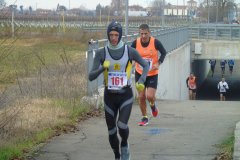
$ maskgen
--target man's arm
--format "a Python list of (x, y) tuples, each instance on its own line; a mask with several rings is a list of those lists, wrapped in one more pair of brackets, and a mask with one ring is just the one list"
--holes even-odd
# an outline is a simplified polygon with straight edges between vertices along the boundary
[(196, 88), (198, 88), (197, 85), (197, 77), (195, 77), (195, 80)]
[(134, 40), (131, 45), (131, 47), (136, 49), (136, 40)]
[(159, 64), (163, 63), (164, 60), (167, 53), (161, 42), (157, 39), (155, 39), (155, 43), (154, 41), (155, 47), (161, 54), (159, 58)]
[(189, 76), (186, 80), (187, 89), (189, 87), (188, 84)]
[(101, 68), (100, 66), (103, 61), (104, 57), (104, 49), (100, 50), (98, 50), (95, 54), (95, 55), (92, 68), (88, 76), (89, 80), (91, 81), (95, 79), (104, 71), (104, 67), (102, 66)]
[(129, 54), (130, 58), (138, 63), (143, 67), (143, 71), (141, 76), (138, 81), (140, 83), (144, 83), (146, 79), (146, 77), (148, 73), (149, 69), (149, 65), (148, 65), (147, 61), (142, 58), (136, 49), (129, 47)]
[(229, 89), (228, 83), (226, 81), (225, 85), (226, 83), (226, 87), (224, 88)]

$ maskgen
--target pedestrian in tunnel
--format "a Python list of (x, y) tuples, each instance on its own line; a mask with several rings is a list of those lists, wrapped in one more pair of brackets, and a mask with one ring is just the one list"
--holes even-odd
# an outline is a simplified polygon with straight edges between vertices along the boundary
[[(161, 42), (157, 39), (152, 36), (151, 35), (150, 29), (148, 25), (146, 24), (141, 24), (139, 27), (139, 31), (140, 37), (133, 41), (131, 47), (136, 48), (136, 49), (144, 59), (148, 62), (149, 66), (149, 70), (147, 76), (145, 84), (145, 89), (141, 91), (138, 91), (138, 97), (139, 105), (142, 115), (141, 121), (137, 124), (140, 126), (145, 126), (148, 124), (149, 118), (148, 120), (147, 109), (147, 102), (148, 100), (150, 106), (153, 117), (157, 117), (158, 113), (158, 109), (155, 102), (158, 82), (158, 73), (160, 65), (162, 64), (164, 60), (166, 55), (166, 51)], [(136, 63), (135, 72), (135, 81), (137, 82), (143, 73), (142, 68), (138, 63)]]
[[(139, 78), (136, 84), (137, 89), (143, 90), (145, 86), (144, 85), (149, 67), (147, 63), (134, 48), (132, 48), (125, 44), (121, 41), (122, 35), (122, 29), (121, 24), (116, 21), (112, 21), (108, 26), (107, 31), (108, 41), (105, 47), (100, 49), (96, 51), (92, 68), (89, 74), (89, 80), (91, 81), (97, 78), (102, 72), (104, 76), (104, 102), (105, 118), (108, 130), (108, 136), (110, 145), (113, 151), (115, 156), (115, 160), (130, 160), (130, 154), (128, 141), (129, 133), (128, 123), (130, 116), (134, 99), (133, 95), (132, 84), (132, 64), (134, 60), (141, 65), (143, 69), (143, 73)], [(121, 142), (119, 142), (118, 135), (118, 131), (121, 138)]]
[(222, 72), (222, 77), (225, 73), (225, 66), (227, 63), (227, 61), (226, 60), (222, 60), (220, 61), (220, 65)]
[(194, 73), (190, 73), (190, 75), (191, 76), (187, 77), (186, 82), (189, 92), (189, 100), (196, 100), (197, 85), (196, 76), (195, 77)]
[(229, 89), (228, 83), (226, 82), (224, 77), (223, 76), (221, 80), (218, 84), (217, 87), (219, 91), (220, 97), (220, 101), (225, 101), (226, 97), (227, 90)]
[(231, 60), (228, 60), (229, 71), (231, 75), (232, 75), (234, 63), (234, 60), (230, 59)]
[(214, 73), (216, 62), (216, 60), (215, 59), (211, 59), (210, 61), (209, 59), (209, 62), (211, 66), (212, 78)]

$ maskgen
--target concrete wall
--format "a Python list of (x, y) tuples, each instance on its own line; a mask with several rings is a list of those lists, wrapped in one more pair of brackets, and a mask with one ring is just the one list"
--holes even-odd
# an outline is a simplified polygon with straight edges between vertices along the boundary
[(167, 54), (163, 63), (160, 67), (158, 81), (158, 87), (156, 95), (157, 100), (158, 99), (181, 100), (185, 100), (188, 99), (188, 90), (186, 86), (186, 79), (189, 75), (191, 67), (190, 46), (190, 42), (188, 42), (181, 46), (177, 49)]
[[(192, 40), (192, 46), (191, 48), (194, 53), (194, 59), (236, 59), (240, 59), (240, 53), (239, 55), (240, 49), (240, 45), (239, 41), (220, 40), (193, 39)], [(200, 44), (198, 46), (196, 49), (196, 44)]]

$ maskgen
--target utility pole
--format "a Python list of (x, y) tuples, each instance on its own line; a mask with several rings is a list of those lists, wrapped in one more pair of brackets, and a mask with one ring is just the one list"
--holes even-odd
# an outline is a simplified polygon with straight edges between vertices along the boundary
[(12, 29), (12, 37), (13, 39), (15, 35), (14, 30), (14, 9), (12, 9), (12, 23), (11, 21)]
[(209, 25), (209, 0), (207, 0), (207, 22)]
[(101, 14), (102, 8), (100, 8), (99, 19), (100, 26), (102, 22), (102, 12)]
[(216, 10), (216, 23), (218, 23), (218, 6), (219, 8), (218, 3), (219, 5), (218, 0), (215, 2), (217, 3), (216, 6), (217, 7)]
[(208, 11), (207, 14), (208, 12), (207, 22), (208, 20), (207, 25), (207, 39), (209, 35), (208, 31), (209, 33), (209, 0), (207, 0), (207, 5), (208, 9), (207, 7)]
[(65, 11), (63, 7), (60, 12), (61, 12), (62, 16), (62, 25), (63, 33), (65, 33)]
[(14, 23), (14, 13), (17, 7), (16, 5), (10, 5), (10, 7), (12, 14), (12, 19), (11, 23), (12, 29), (12, 38), (16, 37), (15, 36), (15, 32)]
[(129, 35), (128, 34), (128, 0), (125, 0), (125, 4), (126, 2), (125, 7), (125, 36)]
[(165, 0), (163, 0), (163, 4), (161, 5), (163, 5), (162, 9), (163, 7), (162, 12), (162, 26), (165, 26), (165, 18), (164, 14), (165, 4)]

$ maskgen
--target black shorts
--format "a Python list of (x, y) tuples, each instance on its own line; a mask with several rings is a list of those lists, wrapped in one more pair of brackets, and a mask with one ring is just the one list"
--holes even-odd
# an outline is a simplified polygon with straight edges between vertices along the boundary
[[(146, 77), (146, 80), (144, 84), (146, 88), (150, 87), (156, 89), (157, 89), (158, 79), (158, 73), (157, 75), (149, 76)], [(139, 79), (141, 75), (142, 74), (139, 74), (136, 70), (135, 72), (135, 81), (136, 83)]]
[(220, 92), (220, 96), (222, 94), (224, 96), (226, 96), (226, 92)]
[(190, 89), (190, 88), (188, 89), (192, 91), (192, 93), (196, 93), (197, 89)]
[(211, 67), (212, 72), (215, 68), (215, 66), (211, 66)]

